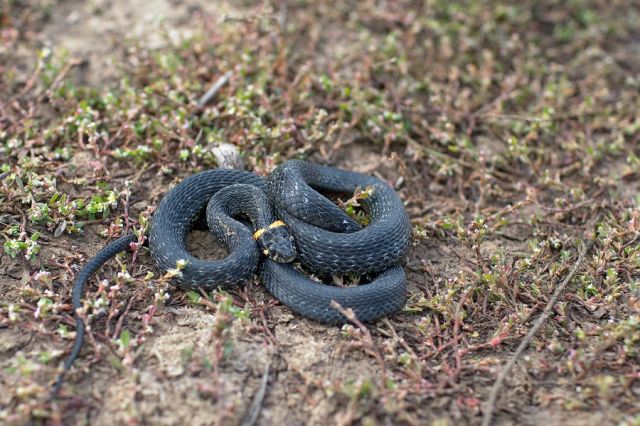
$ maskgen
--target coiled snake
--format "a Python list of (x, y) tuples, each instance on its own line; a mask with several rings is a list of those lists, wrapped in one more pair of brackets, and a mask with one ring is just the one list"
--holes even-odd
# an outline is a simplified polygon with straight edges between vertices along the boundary
[[(218, 287), (231, 288), (249, 279), (258, 271), (263, 284), (268, 291), (293, 311), (318, 321), (330, 324), (342, 324), (348, 320), (330, 305), (332, 300), (347, 308), (352, 308), (359, 321), (372, 321), (397, 311), (404, 305), (406, 297), (406, 283), (404, 271), (398, 264), (408, 249), (410, 238), (410, 223), (401, 201), (390, 185), (374, 177), (293, 159), (281, 165), (266, 179), (246, 171), (230, 169), (212, 169), (192, 175), (170, 190), (158, 205), (151, 222), (149, 245), (151, 255), (161, 272), (176, 268), (177, 261), (187, 262), (176, 278), (176, 284), (183, 289), (213, 289)], [(201, 260), (190, 254), (186, 246), (186, 237), (205, 209), (208, 227), (229, 254), (224, 260)], [(80, 309), (83, 288), (91, 276), (102, 264), (137, 240), (136, 236), (130, 234), (112, 242), (96, 254), (76, 276), (71, 300), (75, 310)], [(368, 196), (361, 201), (369, 217), (369, 224), (364, 228), (316, 190), (352, 194), (357, 188), (366, 189)], [(310, 271), (322, 277), (334, 275), (363, 274), (373, 275), (369, 283), (352, 287), (337, 287), (314, 282), (289, 264), (294, 258)], [(84, 321), (76, 314), (77, 333), (73, 348), (54, 387), (54, 393), (59, 389), (64, 375), (76, 358), (83, 342)], [(237, 219), (249, 218), (255, 233)], [(260, 251), (268, 257), (260, 263)]]

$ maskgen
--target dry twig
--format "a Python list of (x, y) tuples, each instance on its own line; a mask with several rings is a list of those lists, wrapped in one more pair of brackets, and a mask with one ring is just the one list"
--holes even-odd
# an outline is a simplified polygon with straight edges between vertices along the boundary
[(586, 255), (592, 248), (594, 242), (592, 239), (580, 253), (573, 267), (565, 278), (558, 286), (541, 315), (522, 341), (512, 356), (499, 374), (491, 390), (489, 398), (487, 402), (483, 417), (482, 426), (489, 426), (491, 423), (493, 412), (494, 411), (498, 394), (501, 389), (506, 378), (521, 355), (531, 342), (535, 335), (552, 313), (554, 307), (567, 285), (573, 278), (584, 261)]
[(197, 104), (198, 107), (201, 108), (210, 102), (211, 100), (227, 82), (228, 82), (232, 75), (232, 71), (228, 71), (215, 82), (199, 100)]
[(243, 426), (253, 426), (256, 422), (260, 413), (262, 406), (267, 387), (270, 370), (270, 366), (271, 362), (269, 361), (265, 367), (260, 387), (256, 393), (253, 400), (248, 412), (241, 424)]
[(360, 330), (362, 337), (360, 344), (363, 350), (375, 359), (379, 363), (381, 371), (382, 381), (385, 384), (387, 379), (386, 368), (382, 355), (374, 343), (372, 336), (368, 329), (356, 316), (352, 308), (343, 308), (339, 303), (332, 299), (330, 306), (334, 309), (341, 313), (343, 315)]

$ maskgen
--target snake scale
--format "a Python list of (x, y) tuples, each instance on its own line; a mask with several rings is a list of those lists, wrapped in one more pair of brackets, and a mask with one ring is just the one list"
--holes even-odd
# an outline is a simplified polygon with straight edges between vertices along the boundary
[[(266, 290), (293, 311), (306, 317), (328, 324), (343, 324), (348, 319), (330, 305), (333, 300), (345, 308), (351, 308), (359, 320), (366, 322), (375, 320), (395, 312), (403, 307), (406, 299), (406, 281), (404, 271), (399, 264), (410, 244), (410, 223), (401, 200), (388, 184), (375, 177), (298, 160), (290, 160), (276, 168), (268, 177), (262, 177), (246, 171), (231, 169), (211, 169), (190, 176), (170, 190), (159, 204), (152, 218), (149, 239), (150, 254), (159, 270), (164, 272), (176, 267), (178, 261), (185, 265), (175, 279), (179, 288), (211, 290), (220, 287), (230, 289), (250, 279), (258, 273)], [(186, 246), (187, 235), (204, 213), (213, 236), (228, 250), (228, 256), (221, 260), (202, 260), (191, 255)], [(73, 309), (79, 310), (84, 286), (102, 264), (137, 240), (136, 236), (130, 234), (111, 242), (90, 259), (75, 279), (72, 297)], [(319, 192), (328, 192), (352, 195), (358, 189), (366, 189), (368, 195), (360, 202), (369, 217), (369, 226), (363, 227)], [(300, 272), (290, 264), (295, 259), (306, 269), (319, 277), (367, 275), (370, 283), (349, 287), (339, 287), (318, 283)], [(54, 393), (59, 389), (64, 375), (78, 355), (83, 341), (84, 321), (76, 314), (77, 333), (73, 348), (54, 387)]]

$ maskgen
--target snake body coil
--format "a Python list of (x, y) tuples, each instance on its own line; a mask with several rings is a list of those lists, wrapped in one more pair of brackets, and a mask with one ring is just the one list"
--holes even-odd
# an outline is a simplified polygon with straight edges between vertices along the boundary
[[(157, 266), (162, 272), (175, 268), (178, 261), (186, 261), (176, 282), (181, 288), (210, 290), (219, 287), (230, 288), (249, 279), (258, 271), (266, 289), (292, 310), (304, 316), (330, 324), (344, 323), (348, 320), (330, 305), (333, 300), (345, 308), (351, 308), (360, 321), (372, 321), (402, 309), (406, 298), (406, 282), (403, 269), (398, 265), (408, 248), (410, 240), (410, 223), (401, 201), (390, 185), (374, 177), (291, 159), (266, 178), (244, 171), (229, 169), (211, 169), (188, 177), (168, 192), (159, 204), (152, 219), (149, 240), (150, 254)], [(186, 246), (187, 235), (205, 211), (209, 227), (214, 235), (227, 249), (229, 256), (222, 260), (201, 260), (190, 254)], [(108, 245), (87, 263), (74, 282), (73, 297), (74, 310), (80, 308), (82, 290), (89, 278), (103, 263), (137, 239), (128, 234)], [(350, 194), (359, 188), (368, 192), (362, 204), (369, 217), (369, 224), (364, 228), (316, 190)], [(369, 276), (370, 283), (352, 287), (337, 287), (315, 282), (288, 264), (296, 255), (303, 267), (322, 276), (356, 274)], [(80, 350), (85, 323), (76, 314), (77, 339), (53, 392), (59, 388), (64, 372), (70, 367)], [(248, 218), (257, 232), (252, 233), (246, 225), (237, 219)], [(270, 257), (260, 263), (260, 251)]]

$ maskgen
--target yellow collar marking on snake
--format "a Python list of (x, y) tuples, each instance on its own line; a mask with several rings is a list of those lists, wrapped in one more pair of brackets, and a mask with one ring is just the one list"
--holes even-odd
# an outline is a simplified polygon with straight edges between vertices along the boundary
[(259, 229), (253, 234), (253, 239), (256, 240), (268, 229), (271, 229), (283, 226), (287, 226), (286, 225), (283, 221), (279, 220), (277, 220), (269, 225), (268, 227)]

